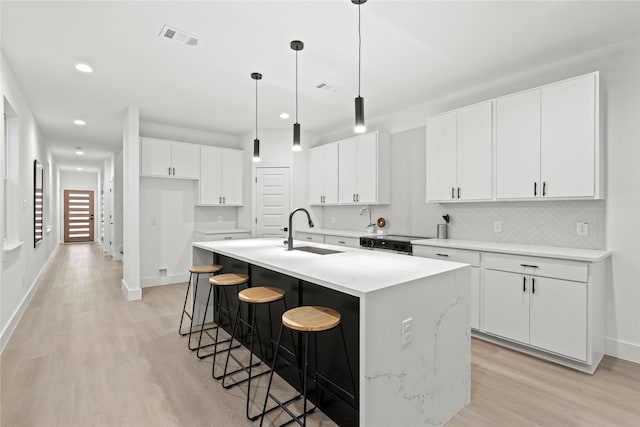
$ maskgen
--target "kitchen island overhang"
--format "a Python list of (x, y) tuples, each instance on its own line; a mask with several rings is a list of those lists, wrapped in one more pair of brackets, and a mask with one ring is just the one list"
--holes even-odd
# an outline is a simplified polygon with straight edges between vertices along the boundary
[[(195, 242), (193, 251), (194, 263), (212, 262), (212, 255), (226, 257), (327, 289), (357, 298), (358, 382), (359, 387), (358, 414), (358, 425), (443, 425), (470, 401), (470, 338), (468, 306), (470, 282), (470, 265), (367, 250), (296, 241), (297, 245), (334, 249), (339, 253), (324, 255), (294, 250), (288, 252), (280, 239), (247, 239), (209, 242)], [(410, 340), (403, 345), (403, 335), (407, 332), (402, 323), (410, 318)], [(197, 303), (203, 298), (200, 291)]]

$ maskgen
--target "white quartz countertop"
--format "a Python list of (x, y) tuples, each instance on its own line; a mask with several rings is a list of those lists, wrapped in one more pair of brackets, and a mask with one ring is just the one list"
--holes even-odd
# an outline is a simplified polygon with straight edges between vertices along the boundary
[(251, 230), (247, 229), (210, 229), (206, 230), (194, 230), (195, 233), (198, 233), (207, 235), (228, 234), (230, 234), (251, 233)]
[(341, 253), (322, 255), (295, 250), (287, 251), (281, 238), (249, 239), (205, 242), (194, 242), (192, 246), (237, 259), (258, 266), (356, 296), (361, 297), (368, 293), (424, 278), (467, 267), (467, 264), (457, 263), (363, 249), (344, 247), (294, 240), (294, 247), (309, 246), (337, 250)]
[(299, 232), (312, 234), (325, 235), (344, 237), (351, 237), (358, 238), (363, 236), (367, 236), (378, 235), (374, 233), (369, 233), (365, 230), (359, 231), (344, 230), (334, 229), (327, 229), (317, 228), (306, 228), (296, 229), (295, 232)]
[(558, 247), (529, 245), (521, 244), (490, 242), (459, 240), (451, 239), (423, 239), (410, 242), (414, 245), (473, 250), (478, 251), (510, 254), (562, 259), (579, 261), (594, 262), (600, 261), (611, 255), (611, 251)]

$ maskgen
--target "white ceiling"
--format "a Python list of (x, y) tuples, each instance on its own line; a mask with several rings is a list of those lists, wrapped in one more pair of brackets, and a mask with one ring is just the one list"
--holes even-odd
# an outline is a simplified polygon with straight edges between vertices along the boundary
[[(57, 160), (76, 160), (74, 146), (83, 146), (87, 161), (121, 149), (123, 116), (127, 106), (140, 106), (141, 120), (238, 136), (254, 128), (255, 84), (249, 73), (256, 71), (265, 75), (259, 85), (260, 107), (260, 128), (287, 128), (293, 123), (294, 104), (295, 56), (288, 43), (296, 38), (306, 43), (299, 55), (299, 120), (304, 130), (322, 133), (353, 126), (353, 99), (357, 94), (357, 7), (348, 0), (286, 1), (211, 1), (189, 2), (142, 1), (13, 2), (2, 0), (2, 49)], [(376, 117), (493, 80), (640, 35), (640, 1), (604, 1), (494, 1), (393, 1), (371, 0), (362, 6), (362, 87), (367, 117)], [(165, 23), (200, 37), (200, 44), (194, 48), (158, 36)], [(96, 70), (91, 74), (81, 74), (73, 68), (77, 62), (86, 62)], [(325, 92), (315, 87), (324, 81), (341, 87), (337, 92)], [(85, 119), (88, 125), (81, 128), (71, 124), (75, 118)], [(283, 121), (278, 115), (285, 110), (293, 117)]]

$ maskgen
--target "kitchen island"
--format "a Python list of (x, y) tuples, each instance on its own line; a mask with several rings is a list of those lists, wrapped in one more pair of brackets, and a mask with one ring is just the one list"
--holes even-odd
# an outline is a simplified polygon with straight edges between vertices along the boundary
[[(469, 265), (381, 252), (296, 241), (295, 245), (339, 251), (325, 255), (299, 250), (287, 251), (280, 239), (248, 239), (240, 240), (193, 243), (193, 264), (215, 261), (225, 266), (225, 272), (243, 270), (249, 272), (252, 286), (285, 286), (290, 308), (299, 304), (327, 305), (341, 312), (346, 335), (353, 347), (348, 351), (357, 377), (358, 397), (355, 410), (357, 423), (362, 426), (443, 425), (470, 401), (470, 336), (468, 307), (470, 279)], [(324, 346), (329, 358), (340, 361), (341, 347)], [(205, 292), (199, 292), (196, 305), (202, 305)], [(334, 378), (346, 377), (343, 371)]]

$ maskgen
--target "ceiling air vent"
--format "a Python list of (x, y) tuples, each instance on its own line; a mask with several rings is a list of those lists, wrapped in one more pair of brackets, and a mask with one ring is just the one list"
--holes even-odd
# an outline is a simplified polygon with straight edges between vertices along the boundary
[(324, 91), (332, 92), (336, 92), (341, 88), (337, 85), (332, 83), (324, 82), (317, 85), (316, 88), (320, 89)]
[(186, 45), (194, 47), (198, 45), (199, 39), (195, 36), (187, 33), (181, 30), (164, 25), (160, 33), (160, 36), (181, 42), (186, 44)]

